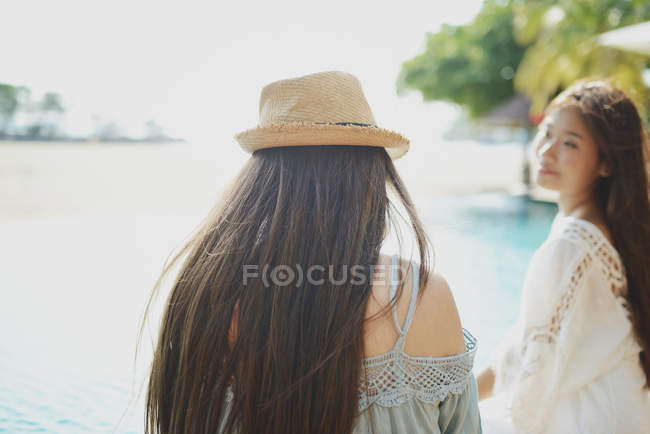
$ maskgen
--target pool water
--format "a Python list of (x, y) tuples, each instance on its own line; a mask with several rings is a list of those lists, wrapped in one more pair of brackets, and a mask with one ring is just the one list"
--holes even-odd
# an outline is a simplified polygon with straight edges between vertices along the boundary
[[(135, 217), (96, 217), (71, 220), (35, 220), (1, 225), (1, 237), (11, 248), (0, 252), (0, 259), (5, 266), (0, 284), (13, 290), (5, 292), (5, 302), (0, 308), (0, 327), (4, 337), (0, 342), (0, 432), (142, 432), (142, 401), (131, 403), (141, 384), (142, 375), (133, 382), (132, 362), (136, 331), (144, 300), (168, 253), (198, 221), (200, 216), (143, 216)], [(418, 209), (432, 238), (436, 254), (435, 268), (445, 276), (452, 287), (463, 325), (478, 338), (477, 366), (484, 364), (494, 346), (516, 318), (526, 267), (536, 248), (544, 241), (557, 209), (555, 205), (535, 202), (501, 193), (487, 193), (475, 195), (424, 199), (416, 198)], [(28, 264), (40, 264), (36, 270)]]
[(486, 193), (475, 195), (436, 199), (422, 213), (432, 234), (437, 268), (449, 282), (454, 294), (463, 325), (478, 339), (479, 343), (475, 365), (480, 366), (488, 360), (491, 350), (516, 319), (519, 308), (521, 290), (528, 264), (535, 251), (545, 240), (557, 210), (557, 205), (549, 203), (532, 201), (525, 197), (511, 196), (501, 193)]

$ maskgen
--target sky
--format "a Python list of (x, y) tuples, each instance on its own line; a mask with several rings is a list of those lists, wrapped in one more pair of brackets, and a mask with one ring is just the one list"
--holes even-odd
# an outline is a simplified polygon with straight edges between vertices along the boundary
[(198, 141), (230, 140), (236, 132), (252, 127), (257, 123), (259, 94), (262, 87), (272, 81), (327, 70), (343, 70), (358, 76), (379, 125), (428, 140), (458, 115), (458, 111), (445, 104), (423, 103), (418, 93), (397, 97), (395, 82), (402, 63), (423, 51), (426, 33), (437, 31), (442, 23), (462, 24), (471, 20), (480, 8), (481, 0), (442, 2), (403, 1), (399, 2), (347, 1), (312, 2), (288, 0), (272, 2), (239, 1), (235, 2), (163, 1), (22, 0), (5, 3), (0, 31), (0, 83), (28, 86), (36, 97), (46, 91), (61, 93), (70, 130), (89, 128), (93, 114), (105, 119), (115, 119), (132, 132), (150, 118), (160, 123), (168, 134)]

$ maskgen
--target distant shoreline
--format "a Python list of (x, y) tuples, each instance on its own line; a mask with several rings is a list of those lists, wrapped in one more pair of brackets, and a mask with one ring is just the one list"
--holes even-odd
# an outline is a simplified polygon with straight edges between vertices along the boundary
[(186, 139), (178, 138), (164, 137), (157, 139), (135, 139), (123, 137), (111, 139), (104, 139), (83, 137), (61, 138), (39, 138), (19, 136), (5, 136), (0, 138), (0, 144), (13, 143), (21, 142), (21, 144), (64, 143), (68, 144), (73, 143), (83, 145), (88, 144), (92, 145), (101, 144), (159, 144), (182, 143), (189, 143)]

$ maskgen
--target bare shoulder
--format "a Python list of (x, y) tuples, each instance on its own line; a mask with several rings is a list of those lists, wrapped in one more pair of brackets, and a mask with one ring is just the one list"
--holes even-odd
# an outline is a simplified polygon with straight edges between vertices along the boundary
[[(451, 289), (444, 277), (439, 274), (432, 273), (424, 286), (420, 286), (419, 295), (411, 324), (407, 332), (404, 352), (413, 356), (421, 356), (442, 357), (462, 353), (465, 349), (460, 319)], [(366, 314), (367, 319), (374, 318), (365, 324), (365, 355), (370, 356), (385, 353), (394, 347), (398, 334), (393, 317), (388, 306), (390, 302), (388, 276), (373, 284), (372, 294), (368, 302)], [(403, 288), (395, 306), (396, 313), (400, 326), (404, 325), (410, 303), (413, 282), (412, 273), (408, 272), (403, 275)], [(381, 255), (379, 259), (379, 265), (389, 265), (392, 258)], [(403, 271), (408, 269), (409, 263), (402, 259), (399, 266)]]
[(424, 288), (420, 288), (421, 294), (417, 304), (411, 327), (407, 333), (405, 351), (408, 354), (416, 356), (424, 356), (443, 357), (458, 354), (465, 351), (464, 338), (460, 318), (451, 288), (445, 278), (437, 273), (432, 273)]

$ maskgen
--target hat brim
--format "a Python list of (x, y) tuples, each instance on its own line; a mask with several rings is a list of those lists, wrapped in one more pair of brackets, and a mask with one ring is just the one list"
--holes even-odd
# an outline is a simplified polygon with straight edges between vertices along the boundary
[(392, 131), (376, 127), (367, 127), (351, 125), (320, 124), (306, 123), (282, 123), (261, 126), (247, 130), (234, 136), (237, 141), (244, 150), (251, 153), (259, 149), (290, 146), (329, 145), (350, 145), (384, 147), (392, 160), (398, 159), (409, 150), (409, 140), (400, 134)]

